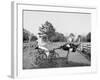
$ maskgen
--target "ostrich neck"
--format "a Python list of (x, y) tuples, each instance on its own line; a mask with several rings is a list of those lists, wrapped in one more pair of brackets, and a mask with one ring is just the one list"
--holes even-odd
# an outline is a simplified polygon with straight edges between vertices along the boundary
[(38, 39), (38, 45), (40, 46), (44, 46), (46, 43), (41, 40), (43, 39), (39, 38)]

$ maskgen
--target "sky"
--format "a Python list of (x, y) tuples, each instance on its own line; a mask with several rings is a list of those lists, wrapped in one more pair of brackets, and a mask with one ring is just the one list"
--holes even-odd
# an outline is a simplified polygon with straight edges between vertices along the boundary
[(38, 31), (39, 32), (38, 28), (39, 30), (39, 26), (42, 26), (40, 25), (45, 23), (45, 21), (49, 21), (53, 25), (57, 32), (63, 33), (65, 35), (69, 35), (67, 34), (74, 33), (76, 35), (80, 34), (84, 34), (84, 35), (88, 33), (89, 32), (91, 32), (91, 14), (87, 14), (81, 13), (82, 14), (78, 13), (66, 13), (68, 12), (64, 13), (56, 12), (52, 12), (36, 11), (24, 11), (23, 18), (24, 21), (23, 22), (24, 28), (28, 30), (36, 35), (37, 35)]

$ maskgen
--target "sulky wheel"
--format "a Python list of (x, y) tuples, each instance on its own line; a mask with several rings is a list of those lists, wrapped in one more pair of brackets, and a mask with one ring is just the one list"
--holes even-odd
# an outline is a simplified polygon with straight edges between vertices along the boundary
[(43, 60), (47, 59), (47, 55), (44, 53), (45, 54), (40, 54), (41, 60)]
[(41, 61), (40, 57), (37, 57), (35, 63), (37, 65), (38, 65), (42, 62)]

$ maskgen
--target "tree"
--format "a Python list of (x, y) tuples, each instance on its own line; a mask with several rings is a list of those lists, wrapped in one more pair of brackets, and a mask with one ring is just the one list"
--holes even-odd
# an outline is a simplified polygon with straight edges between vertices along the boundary
[(36, 41), (37, 39), (37, 37), (33, 34), (32, 33), (25, 29), (23, 29), (23, 42)]
[(44, 25), (43, 23), (41, 27), (39, 27), (39, 31), (41, 31), (37, 34), (39, 34), (40, 38), (42, 38), (43, 41), (49, 41), (50, 37), (53, 37), (51, 36), (55, 34), (55, 30), (53, 26), (50, 22), (46, 21)]
[(87, 42), (91, 42), (91, 32), (89, 32), (86, 37), (87, 37)]
[(23, 42), (28, 42), (29, 40), (30, 33), (25, 29), (23, 29)]
[(41, 33), (49, 35), (49, 33), (54, 33), (55, 31), (54, 27), (53, 26), (50, 22), (46, 21), (44, 25), (43, 23), (41, 27), (39, 27), (40, 34)]
[(62, 42), (67, 40), (66, 39), (62, 33), (56, 32), (55, 28), (54, 27), (50, 22), (46, 21), (44, 25), (43, 23), (41, 27), (39, 27), (39, 32), (40, 30), (39, 35), (41, 39), (42, 37), (42, 40), (46, 42), (46, 41), (55, 42), (60, 42), (58, 41)]
[(65, 42), (66, 40), (65, 36), (61, 33), (57, 32), (55, 32), (55, 33), (50, 39), (51, 42)]
[(75, 41), (80, 42), (87, 42), (87, 40), (86, 35), (78, 35), (77, 40)]
[(81, 35), (78, 35), (76, 41), (77, 42), (81, 42)]
[(32, 35), (31, 33), (30, 38), (31, 43), (32, 41), (36, 41), (38, 39), (33, 33)]
[(67, 39), (67, 41), (72, 42), (74, 41), (75, 35), (72, 33), (70, 33)]

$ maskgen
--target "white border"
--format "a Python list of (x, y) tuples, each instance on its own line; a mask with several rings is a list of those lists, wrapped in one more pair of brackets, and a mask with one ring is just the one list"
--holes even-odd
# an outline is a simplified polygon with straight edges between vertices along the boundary
[[(12, 13), (14, 17), (13, 20), (14, 20), (12, 26), (14, 26), (13, 31), (14, 31), (13, 34), (14, 41), (13, 44), (14, 42), (13, 48), (14, 46), (12, 53), (12, 62), (13, 60), (12, 65), (13, 63), (12, 68), (12, 77), (16, 78), (17, 77), (23, 78), (24, 77), (37, 77), (48, 76), (61, 75), (65, 75), (67, 74), (88, 72), (96, 72), (96, 52), (95, 54), (96, 48), (94, 48), (95, 46), (95, 42), (96, 40), (94, 39), (96, 35), (94, 34), (96, 29), (95, 30), (96, 22), (96, 8), (91, 8), (87, 7), (89, 8), (83, 7), (78, 7), (64, 6), (60, 6), (48, 5), (50, 6), (46, 5), (36, 5), (21, 3), (16, 3), (14, 2), (12, 7), (14, 8), (12, 9), (13, 11)], [(23, 27), (22, 22), (22, 10), (25, 10), (23, 9), (28, 10), (38, 10), (53, 11), (57, 11), (72, 12), (85, 13), (89, 13), (91, 14), (91, 18), (92, 34), (92, 52), (91, 61), (92, 59), (91, 63), (91, 67), (75, 67), (71, 68), (73, 67), (69, 68), (71, 67), (64, 68), (60, 68), (46, 69), (39, 69), (27, 70), (23, 70), (22, 67), (22, 25)]]

